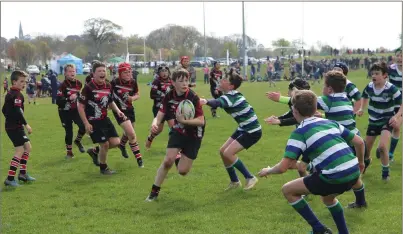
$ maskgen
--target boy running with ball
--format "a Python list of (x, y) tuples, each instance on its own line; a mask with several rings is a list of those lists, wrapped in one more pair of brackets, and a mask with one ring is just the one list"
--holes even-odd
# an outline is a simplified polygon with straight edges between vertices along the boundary
[[(170, 133), (165, 157), (157, 172), (155, 180), (150, 193), (146, 200), (147, 201), (153, 201), (157, 199), (163, 182), (174, 163), (178, 153), (181, 152), (181, 156), (177, 167), (180, 174), (184, 176), (189, 172), (192, 167), (193, 162), (197, 157), (204, 133), (205, 121), (202, 108), (199, 102), (199, 98), (194, 91), (189, 88), (189, 73), (184, 69), (178, 69), (173, 74), (172, 78), (174, 89), (168, 92), (163, 99), (159, 112), (152, 122), (152, 130), (154, 133), (159, 131), (159, 125), (161, 125), (166, 115), (176, 115), (172, 129)], [(185, 119), (183, 115), (177, 111), (178, 105), (184, 100), (190, 100), (195, 108), (195, 114), (193, 119)]]
[(216, 99), (209, 100), (201, 99), (201, 103), (202, 105), (206, 104), (213, 108), (221, 107), (229, 114), (233, 117), (238, 124), (238, 128), (236, 130), (220, 149), (220, 154), (230, 178), (231, 182), (226, 190), (236, 188), (241, 186), (241, 183), (236, 173), (235, 168), (239, 170), (242, 173), (246, 180), (245, 190), (250, 190), (255, 186), (258, 180), (255, 176), (251, 174), (241, 160), (235, 155), (245, 149), (247, 149), (258, 142), (262, 135), (261, 126), (252, 106), (247, 101), (243, 95), (239, 92), (237, 90), (242, 83), (242, 78), (232, 68), (226, 76), (220, 80), (220, 88), (223, 93), (223, 95)]
[[(298, 128), (294, 130), (289, 139), (285, 150), (284, 157), (278, 164), (273, 167), (264, 168), (259, 172), (259, 176), (263, 177), (271, 174), (283, 174), (302, 154), (302, 161), (306, 163), (311, 162), (314, 168), (314, 173), (303, 178), (296, 179), (285, 184), (282, 189), (283, 194), (290, 204), (311, 226), (314, 234), (330, 234), (333, 232), (321, 223), (312, 211), (308, 204), (302, 196), (303, 195), (313, 194), (322, 196), (322, 201), (328, 208), (336, 224), (339, 234), (345, 234), (349, 233), (344, 216), (343, 208), (336, 198), (339, 195), (351, 189), (360, 179), (360, 173), (364, 168), (364, 142), (360, 137), (336, 122), (320, 118), (314, 117), (317, 108), (317, 100), (316, 96), (312, 91), (306, 90), (297, 91), (292, 98), (292, 103), (293, 115), (300, 124)], [(357, 157), (353, 153), (348, 143), (354, 145)]]

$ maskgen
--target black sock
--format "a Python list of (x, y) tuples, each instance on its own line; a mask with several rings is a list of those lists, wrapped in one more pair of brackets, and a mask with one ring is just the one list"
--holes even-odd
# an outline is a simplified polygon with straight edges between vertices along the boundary
[(100, 163), (100, 170), (106, 170), (108, 168), (107, 164), (104, 164)]
[(162, 187), (157, 186), (154, 184), (153, 183), (151, 193), (155, 193), (154, 194), (158, 195), (161, 188)]
[(176, 167), (178, 167), (178, 166), (180, 159), (181, 158), (177, 158), (176, 157), (175, 162)]

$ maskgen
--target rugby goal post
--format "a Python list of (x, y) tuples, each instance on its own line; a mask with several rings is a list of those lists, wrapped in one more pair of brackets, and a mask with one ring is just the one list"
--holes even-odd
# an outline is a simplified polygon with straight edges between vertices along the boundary
[[(140, 57), (143, 56), (144, 58), (144, 65), (141, 70), (141, 73), (144, 74), (149, 74), (149, 68), (145, 66), (146, 61), (145, 60), (146, 56), (145, 58), (145, 54), (132, 54), (128, 53), (126, 57), (126, 62), (129, 63), (130, 63), (130, 57), (134, 57), (133, 56), (137, 58), (139, 55)], [(135, 60), (137, 60), (136, 58)]]

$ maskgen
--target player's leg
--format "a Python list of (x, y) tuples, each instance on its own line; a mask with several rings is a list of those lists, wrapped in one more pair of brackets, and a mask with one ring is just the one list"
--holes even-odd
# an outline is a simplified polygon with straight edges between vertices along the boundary
[(234, 167), (230, 161), (229, 161), (223, 156), (225, 151), (227, 148), (234, 140), (231, 136), (221, 147), (219, 152), (224, 165), (229, 175), (231, 181), (227, 189), (225, 190), (227, 190), (241, 186), (241, 183), (237, 175)]
[[(179, 148), (167, 148), (166, 151), (166, 155), (163, 162), (161, 164), (157, 171), (157, 174), (155, 178), (154, 184), (152, 186), (151, 191), (149, 195), (146, 199), (146, 201), (151, 201), (156, 200), (158, 196), (163, 182), (172, 166), (173, 166), (176, 155), (178, 154), (180, 150)], [(168, 147), (169, 147), (169, 143), (168, 142)]]
[(337, 227), (338, 231), (339, 234), (348, 234), (349, 232), (345, 220), (343, 208), (342, 206), (336, 198), (337, 195), (330, 195), (326, 196), (322, 196), (322, 200), (329, 210)]
[(360, 177), (357, 181), (357, 182), (352, 188), (356, 198), (355, 202), (349, 203), (347, 207), (348, 208), (365, 208), (367, 207), (367, 203), (365, 199), (365, 186)]
[(379, 134), (375, 131), (370, 130), (370, 126), (368, 126), (367, 133), (365, 139), (366, 155), (366, 157), (364, 157), (365, 168), (363, 173), (365, 173), (366, 170), (369, 166), (372, 160), (371, 157), (371, 152), (377, 136)]
[(390, 145), (389, 152), (389, 157), (391, 162), (393, 162), (394, 158), (394, 152), (398, 143), (400, 135), (400, 128), (401, 124), (399, 124), (398, 127), (393, 129), (392, 134)]
[[(128, 139), (130, 148), (136, 159), (139, 167), (144, 167), (143, 164), (142, 157), (140, 151), (139, 146), (137, 142), (135, 131), (134, 132), (133, 126), (130, 120), (127, 120), (122, 123), (121, 122), (121, 127), (122, 127), (124, 131), (124, 135), (126, 135)], [(119, 147), (121, 148), (122, 146), (122, 142)]]
[(27, 165), (32, 147), (30, 141), (26, 141), (24, 145), (24, 152), (21, 158), (20, 165), (20, 172), (18, 178), (18, 180), (22, 181), (27, 182), (35, 181), (36, 179), (30, 176), (27, 172)]
[[(24, 152), (24, 148), (23, 145), (19, 145), (21, 146), (16, 146), (15, 149), (14, 155), (11, 161), (10, 160), (10, 165), (7, 178), (6, 179), (4, 182), (5, 185), (8, 186), (16, 187), (20, 185), (17, 183), (19, 182), (15, 181), (15, 175), (18, 168), (20, 164), (21, 158)], [(8, 132), (7, 132), (8, 134), (10, 133)]]
[(391, 131), (388, 129), (383, 129), (380, 136), (379, 144), (378, 149), (380, 154), (380, 158), (382, 166), (382, 178), (384, 181), (388, 181), (390, 179), (389, 168), (389, 161), (388, 148), (387, 146), (389, 142), (391, 135)]
[(85, 127), (79, 115), (78, 111), (74, 111), (72, 114), (73, 119), (74, 123), (78, 126), (78, 130), (77, 135), (74, 141), (74, 142), (79, 149), (80, 152), (83, 153), (85, 152), (85, 149), (81, 141), (82, 141), (82, 137), (84, 136), (86, 131), (85, 132)]
[[(159, 126), (158, 132), (157, 133), (153, 133), (150, 129), (150, 132), (147, 138), (145, 146), (148, 151), (151, 147), (151, 145), (155, 137), (159, 135), (163, 130), (164, 126), (164, 122), (162, 122)], [(154, 118), (156, 117), (159, 110), (157, 107), (153, 106), (152, 109), (153, 114)]]
[(72, 151), (73, 131), (73, 127), (72, 124), (73, 122), (70, 114), (68, 113), (70, 112), (60, 110), (59, 112), (59, 116), (62, 123), (62, 125), (65, 131), (65, 138), (66, 154), (65, 158), (68, 159), (70, 159), (74, 157), (74, 155)]
[(180, 174), (184, 176), (189, 172), (192, 167), (193, 163), (193, 161), (197, 158), (198, 152), (201, 146), (201, 139), (190, 138), (186, 138), (188, 139), (183, 143), (185, 147), (182, 147), (181, 153), (181, 157), (178, 166), (177, 166), (179, 174)]
[(237, 131), (230, 137), (234, 139), (224, 151), (221, 155), (225, 165), (232, 166), (240, 171), (244, 176), (246, 180), (245, 190), (248, 190), (254, 187), (257, 182), (257, 178), (251, 174), (243, 163), (236, 155), (236, 154), (244, 149), (247, 149), (253, 145), (258, 142), (261, 137), (261, 130), (250, 134), (246, 132), (241, 132)]
[(305, 184), (304, 180), (309, 177), (299, 178), (289, 182), (282, 186), (282, 192), (285, 197), (290, 205), (301, 215), (312, 228), (314, 233), (326, 233), (327, 229), (318, 219), (311, 209), (309, 205), (306, 201), (301, 195), (307, 195), (311, 193)]

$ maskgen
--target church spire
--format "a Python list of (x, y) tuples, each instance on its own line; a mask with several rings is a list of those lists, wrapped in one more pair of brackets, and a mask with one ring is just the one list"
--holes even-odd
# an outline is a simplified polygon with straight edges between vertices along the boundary
[(19, 31), (19, 39), (21, 40), (25, 39), (24, 38), (22, 27), (21, 21), (20, 20)]

